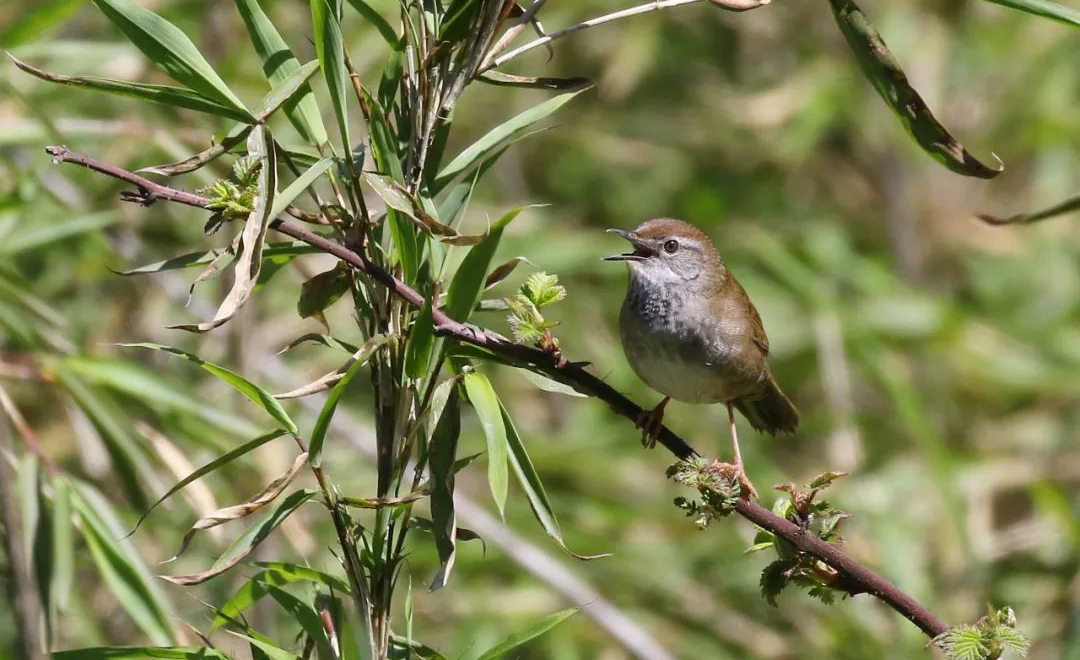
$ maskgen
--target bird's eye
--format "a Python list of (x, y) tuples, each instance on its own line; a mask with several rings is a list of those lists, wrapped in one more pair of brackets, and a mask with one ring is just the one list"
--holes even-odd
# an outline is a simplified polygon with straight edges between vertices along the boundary
[(673, 239), (669, 239), (662, 245), (665, 251), (670, 254), (674, 254), (678, 250), (679, 246), (678, 242)]

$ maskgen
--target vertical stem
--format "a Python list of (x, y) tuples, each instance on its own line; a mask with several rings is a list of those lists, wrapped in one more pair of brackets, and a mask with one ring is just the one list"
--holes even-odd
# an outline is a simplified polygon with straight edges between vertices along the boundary
[[(0, 457), (0, 523), (3, 527), (4, 550), (7, 556), (9, 595), (7, 602), (13, 605), (16, 626), (14, 656), (35, 660), (43, 657), (39, 638), (41, 607), (34, 577), (31, 570), (30, 559), (24, 551), (24, 539), (26, 531), (22, 526), (11, 488), (14, 481), (14, 471), (5, 458)], [(0, 435), (3, 439), (4, 449), (11, 450), (11, 444), (9, 426), (0, 424)]]

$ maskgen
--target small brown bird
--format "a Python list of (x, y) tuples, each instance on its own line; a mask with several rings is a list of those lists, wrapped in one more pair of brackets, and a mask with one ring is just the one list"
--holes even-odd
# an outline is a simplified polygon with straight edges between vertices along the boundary
[(761, 318), (742, 286), (728, 270), (708, 237), (694, 226), (678, 219), (660, 218), (647, 221), (633, 231), (608, 229), (631, 242), (634, 251), (604, 258), (628, 263), (629, 283), (620, 314), (620, 332), (625, 354), (635, 373), (650, 386), (666, 396), (653, 410), (644, 414), (637, 424), (644, 430), (643, 443), (654, 447), (666, 403), (672, 398), (689, 403), (725, 403), (728, 411), (737, 473), (750, 495), (755, 491), (746, 478), (736, 433), (733, 407), (738, 409), (756, 430), (772, 433), (795, 431), (800, 414), (772, 377), (767, 360), (769, 345)]

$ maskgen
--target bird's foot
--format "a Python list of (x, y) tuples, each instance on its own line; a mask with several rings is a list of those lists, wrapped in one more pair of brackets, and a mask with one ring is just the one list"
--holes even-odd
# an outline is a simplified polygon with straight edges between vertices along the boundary
[(665, 408), (671, 397), (665, 397), (651, 410), (641, 412), (636, 421), (636, 426), (643, 431), (642, 436), (642, 445), (647, 449), (651, 449), (655, 447), (661, 429)]
[(756, 490), (746, 473), (743, 465), (740, 461), (733, 465), (738, 478), (742, 491), (742, 496), (748, 499), (757, 499), (758, 495)]

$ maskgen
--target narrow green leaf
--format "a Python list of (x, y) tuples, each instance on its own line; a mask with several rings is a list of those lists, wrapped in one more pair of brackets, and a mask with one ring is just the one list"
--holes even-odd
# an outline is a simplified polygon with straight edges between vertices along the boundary
[(46, 81), (134, 98), (172, 107), (178, 107), (223, 117), (247, 123), (252, 122), (254, 118), (244, 110), (239, 110), (222, 104), (197, 92), (178, 87), (140, 83), (108, 78), (89, 76), (72, 76), (41, 70), (8, 54), (16, 66), (25, 72)]
[(326, 334), (312, 333), (307, 333), (291, 341), (282, 349), (276, 354), (279, 355), (305, 342), (313, 342), (321, 344), (326, 347), (336, 349), (349, 354), (357, 353), (358, 349), (355, 345), (345, 342)]
[(177, 356), (194, 363), (221, 380), (230, 385), (250, 400), (262, 407), (268, 414), (283, 425), (290, 434), (297, 435), (299, 431), (296, 425), (278, 401), (267, 391), (233, 372), (220, 366), (206, 361), (191, 353), (172, 347), (154, 343), (144, 342), (138, 343), (119, 344), (125, 347), (136, 347), (166, 352)]
[(227, 153), (246, 140), (253, 128), (252, 124), (238, 123), (225, 133), (223, 138), (197, 154), (173, 163), (140, 168), (135, 172), (157, 174), (163, 176), (173, 176), (197, 170)]
[(252, 553), (266, 537), (303, 504), (317, 495), (316, 491), (298, 490), (278, 503), (262, 520), (252, 525), (239, 537), (228, 548), (208, 570), (194, 574), (171, 576), (160, 576), (165, 580), (184, 586), (202, 583), (232, 568)]
[(431, 300), (428, 298), (414, 321), (405, 354), (405, 372), (408, 377), (414, 379), (422, 378), (426, 374), (435, 338), (433, 321)]
[(1015, 9), (1075, 26), (1080, 26), (1080, 11), (1048, 0), (986, 0), (996, 4)]
[(1063, 201), (1040, 210), (1006, 217), (1001, 217), (984, 214), (977, 216), (983, 221), (993, 225), (1028, 224), (1068, 213), (1080, 208), (1080, 195), (1076, 195)]
[(107, 394), (89, 386), (69, 368), (58, 362), (53, 370), (58, 382), (87, 416), (101, 437), (108, 451), (117, 479), (133, 505), (141, 509), (147, 505), (143, 484), (153, 484), (155, 480), (154, 472), (131, 427), (129, 419), (122, 412), (118, 405)]
[(232, 660), (229, 656), (218, 650), (205, 647), (94, 647), (53, 652), (49, 655), (55, 660)]
[(493, 69), (479, 75), (477, 79), (486, 83), (498, 86), (558, 90), (571, 90), (590, 86), (594, 83), (590, 79), (581, 77), (560, 78), (554, 77), (537, 77), (506, 74)]
[(305, 93), (310, 94), (310, 89), (307, 84), (309, 79), (319, 68), (318, 60), (312, 60), (298, 68), (274, 86), (270, 93), (263, 99), (255, 113), (255, 117), (261, 122), (265, 121), (275, 112), (279, 109), (298, 99), (301, 94)]
[(456, 544), (458, 532), (453, 496), (455, 479), (454, 466), (460, 430), (460, 409), (457, 388), (452, 388), (431, 437), (429, 453), (429, 467), (432, 481), (431, 494), (432, 530), (440, 560), (440, 566), (429, 587), (430, 591), (438, 590), (446, 584), (456, 559)]
[(19, 12), (9, 17), (10, 22), (0, 34), (0, 42), (4, 48), (11, 49), (34, 40), (38, 35), (42, 34), (67, 20), (70, 16), (82, 6), (84, 0), (54, 0), (50, 2), (39, 2), (32, 6), (25, 7)]
[(324, 157), (311, 167), (305, 171), (294, 181), (276, 196), (269, 214), (270, 218), (275, 218), (282, 214), (295, 199), (312, 185), (316, 179), (333, 166), (334, 160), (330, 157)]
[(301, 660), (300, 656), (283, 649), (264, 638), (262, 639), (247, 635), (231, 630), (225, 631), (239, 638), (247, 640), (253, 649), (257, 649), (263, 652), (269, 660)]
[(501, 401), (499, 402), (509, 450), (509, 461), (519, 485), (526, 495), (532, 511), (546, 533), (554, 539), (561, 549), (578, 559), (589, 560), (610, 556), (610, 552), (593, 555), (580, 555), (570, 550), (565, 543), (556, 516), (548, 498), (539, 475), (535, 468), (506, 408)]
[(486, 439), (489, 487), (501, 517), (505, 517), (505, 504), (508, 486), (508, 453), (507, 436), (498, 399), (488, 379), (481, 373), (474, 371), (464, 374), (463, 382), (470, 400), (480, 420)]
[(881, 37), (865, 15), (852, 0), (829, 0), (837, 23), (866, 76), (881, 96), (897, 115), (908, 132), (919, 145), (936, 160), (949, 169), (960, 174), (987, 179), (997, 176), (1004, 169), (999, 160), (997, 168), (989, 167), (975, 158), (936, 119), (922, 98), (910, 84), (907, 77)]
[(247, 580), (224, 605), (219, 608), (212, 624), (212, 630), (225, 625), (236, 619), (240, 614), (268, 593), (268, 586), (273, 585), (282, 586), (300, 581), (312, 582), (346, 594), (351, 593), (347, 582), (339, 578), (308, 567), (282, 562), (257, 562), (256, 565), (264, 569)]
[[(171, 270), (191, 268), (210, 264), (222, 254), (222, 250), (213, 250), (205, 252), (194, 252), (123, 271), (111, 271), (119, 275), (126, 276), (154, 273)], [(312, 254), (322, 252), (318, 248), (299, 241), (267, 243), (263, 251), (264, 263), (271, 259), (288, 258), (308, 254)], [(285, 192), (280, 195), (285, 197)]]
[(169, 620), (170, 613), (166, 602), (135, 549), (129, 542), (117, 538), (115, 516), (107, 500), (86, 484), (76, 484), (76, 488), (72, 490), (72, 504), (81, 521), (81, 532), (104, 582), (136, 624), (155, 644), (168, 644), (175, 643)]
[(395, 31), (387, 21), (366, 2), (363, 0), (348, 0), (349, 4), (364, 18), (376, 28), (389, 46), (398, 51), (401, 48), (400, 41)]
[(66, 612), (72, 590), (74, 570), (74, 536), (70, 487), (65, 478), (55, 478), (52, 483), (54, 491), (52, 506), (52, 575), (49, 600), (52, 607), (59, 613)]
[[(299, 62), (261, 7), (258, 0), (235, 0), (236, 6), (248, 30), (254, 48), (262, 63), (263, 71), (271, 85), (278, 85), (300, 68)], [(305, 85), (299, 98), (288, 101), (284, 106), (287, 117), (303, 138), (314, 145), (324, 144), (328, 140), (316, 100), (310, 88)]]
[(347, 80), (348, 76), (344, 61), (344, 49), (340, 27), (341, 5), (339, 0), (310, 0), (310, 3), (316, 50), (326, 81), (337, 121), (345, 158), (351, 161), (351, 141), (348, 124)]
[(268, 593), (288, 615), (291, 620), (297, 622), (310, 639), (315, 642), (317, 650), (317, 657), (330, 659), (334, 658), (326, 630), (323, 625), (318, 612), (314, 608), (290, 593), (272, 584), (267, 586)]
[(251, 121), (252, 117), (243, 104), (231, 91), (184, 33), (160, 16), (126, 0), (93, 0), (105, 15), (156, 65), (176, 81), (201, 94), (235, 111)]
[(504, 657), (507, 653), (550, 630), (577, 612), (579, 608), (573, 607), (553, 614), (541, 619), (525, 629), (509, 636), (498, 644), (482, 654), (477, 660), (494, 660)]
[(570, 385), (557, 381), (545, 375), (527, 368), (521, 368), (516, 371), (543, 391), (561, 394), (574, 397), (585, 398), (590, 395), (578, 391)]
[(439, 191), (449, 182), (497, 150), (529, 127), (553, 113), (584, 90), (580, 89), (555, 96), (521, 113), (493, 129), (463, 151), (439, 172), (432, 183), (432, 194)]
[(463, 322), (467, 320), (483, 289), (489, 267), (496, 251), (505, 227), (526, 207), (519, 207), (508, 212), (493, 225), (487, 237), (479, 244), (470, 249), (454, 276), (449, 287), (445, 308), (446, 312), (451, 318)]
[(246, 454), (274, 439), (283, 436), (287, 431), (280, 429), (276, 429), (268, 433), (257, 437), (202, 466), (185, 477), (171, 488), (148, 508), (140, 517), (128, 536), (133, 535), (153, 510), (168, 498), (192, 482)]
[(384, 335), (376, 335), (367, 341), (353, 357), (355, 360), (331, 391), (319, 415), (312, 433), (309, 447), (310, 461), (313, 467), (320, 467), (323, 447), (329, 426), (339, 401), (345, 390), (358, 371), (365, 365), (372, 354), (388, 341), (388, 337)]
[(328, 270), (314, 275), (303, 283), (300, 296), (297, 302), (297, 312), (301, 318), (307, 318), (321, 313), (335, 302), (349, 290), (352, 279), (350, 270), (340, 263)]

